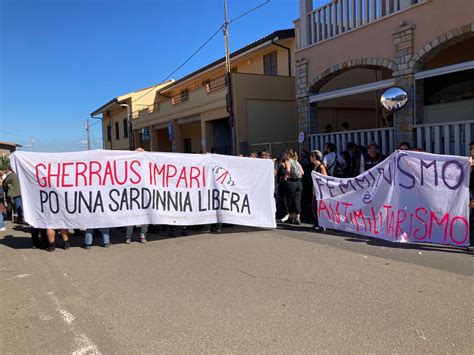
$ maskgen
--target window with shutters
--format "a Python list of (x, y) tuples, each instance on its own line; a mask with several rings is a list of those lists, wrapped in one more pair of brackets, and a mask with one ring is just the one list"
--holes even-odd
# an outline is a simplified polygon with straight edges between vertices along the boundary
[(119, 122), (115, 122), (115, 132), (116, 140), (119, 140), (120, 139), (119, 132)]
[(181, 100), (179, 101), (183, 102), (188, 100), (189, 93), (188, 89), (185, 89), (180, 92), (180, 96)]
[(264, 64), (264, 74), (267, 75), (278, 75), (277, 66), (277, 52), (275, 51), (263, 56), (263, 60)]
[(128, 136), (128, 128), (127, 119), (123, 119), (123, 124), (124, 138), (127, 138)]

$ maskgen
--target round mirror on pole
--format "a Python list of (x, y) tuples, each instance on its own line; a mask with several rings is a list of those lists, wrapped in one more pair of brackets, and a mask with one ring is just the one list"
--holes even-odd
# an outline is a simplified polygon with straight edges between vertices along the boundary
[[(396, 117), (395, 113), (403, 108), (407, 104), (408, 100), (408, 95), (406, 91), (399, 87), (393, 87), (389, 88), (385, 90), (381, 96), (380, 100), (382, 105), (387, 111), (392, 113), (393, 119), (393, 141), (395, 146), (397, 146), (397, 132)], [(390, 149), (394, 149), (396, 147), (390, 147)]]

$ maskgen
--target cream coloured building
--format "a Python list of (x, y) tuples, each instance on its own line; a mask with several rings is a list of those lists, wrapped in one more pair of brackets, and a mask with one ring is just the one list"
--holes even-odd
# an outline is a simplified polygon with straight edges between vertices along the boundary
[[(237, 153), (247, 153), (255, 150), (266, 149), (278, 154), (286, 147), (297, 148), (297, 130), (295, 96), (295, 65), (294, 54), (295, 48), (294, 29), (276, 31), (254, 42), (231, 54), (233, 111), (235, 119), (235, 132)], [(232, 138), (226, 101), (228, 90), (225, 78), (225, 59), (222, 58), (180, 79), (156, 88), (148, 95), (147, 104), (134, 105), (132, 124), (136, 145), (151, 151), (171, 151), (191, 153), (210, 152), (225, 154), (232, 154)], [(118, 105), (124, 100), (120, 96), (93, 113), (104, 113), (104, 137), (105, 147), (111, 149), (127, 149), (127, 140), (113, 134), (109, 143), (108, 125), (121, 125), (127, 113)], [(108, 121), (106, 116), (109, 109), (113, 118)], [(125, 101), (134, 102), (133, 97), (126, 97)], [(114, 117), (112, 107), (117, 113)]]
[(138, 117), (139, 111), (152, 105), (157, 91), (171, 84), (173, 79), (164, 83), (138, 90), (134, 92), (115, 97), (90, 114), (94, 118), (102, 119), (102, 129), (103, 145), (104, 149), (125, 150), (129, 149), (129, 130), (127, 122), (127, 116), (128, 112), (126, 106), (120, 106), (121, 104), (130, 106), (130, 115), (132, 120)]

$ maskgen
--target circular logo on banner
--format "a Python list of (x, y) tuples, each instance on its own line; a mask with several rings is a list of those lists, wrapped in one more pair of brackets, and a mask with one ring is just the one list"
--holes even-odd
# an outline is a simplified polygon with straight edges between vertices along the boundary
[(301, 131), (298, 136), (298, 141), (301, 145), (305, 140), (305, 133), (302, 131)]

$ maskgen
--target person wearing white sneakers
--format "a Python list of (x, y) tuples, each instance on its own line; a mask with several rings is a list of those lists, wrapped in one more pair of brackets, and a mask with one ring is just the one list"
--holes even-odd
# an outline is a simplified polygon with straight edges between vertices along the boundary
[[(148, 224), (138, 226), (140, 227), (140, 241), (141, 243), (145, 243), (147, 242), (146, 238), (146, 234), (148, 230)], [(126, 229), (126, 238), (125, 240), (126, 244), (130, 244), (132, 240), (132, 237), (134, 226), (127, 226)], [(145, 152), (144, 148), (139, 147), (134, 151), (139, 152)]]
[(0, 232), (6, 231), (6, 229), (4, 225), (4, 219), (3, 212), (0, 211)]
[[(145, 224), (143, 225), (136, 226), (140, 228), (140, 242), (142, 243), (147, 243), (146, 234), (148, 230), (148, 224)], [(134, 226), (128, 226), (126, 227), (126, 231), (125, 240), (126, 244), (130, 244), (132, 240), (132, 237)]]

